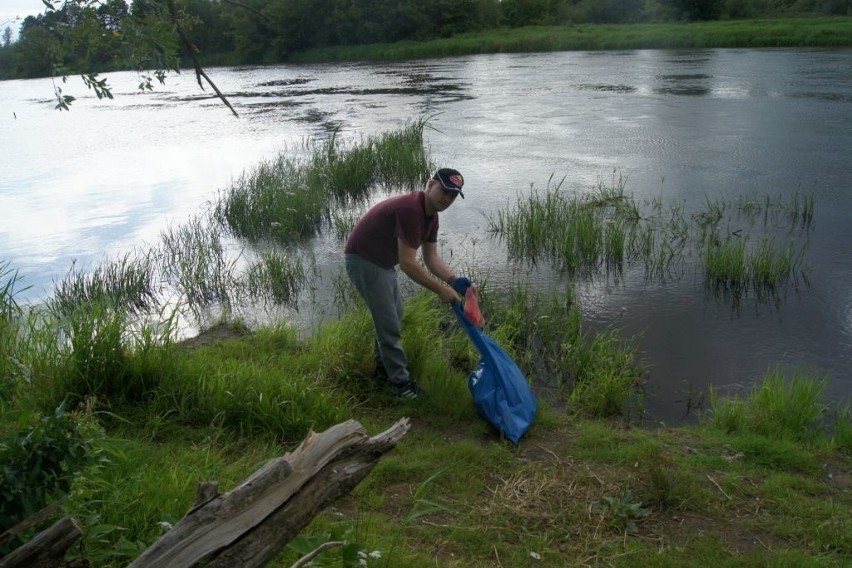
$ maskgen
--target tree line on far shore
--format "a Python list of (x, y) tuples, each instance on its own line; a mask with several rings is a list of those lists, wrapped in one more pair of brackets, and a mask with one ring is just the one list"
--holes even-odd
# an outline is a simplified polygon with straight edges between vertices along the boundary
[(129, 0), (45, 0), (45, 13), (22, 20), (16, 42), (10, 26), (0, 32), (0, 79), (25, 78), (127, 69), (175, 69), (193, 56), (205, 64), (261, 64), (285, 62), (298, 53), (316, 48), (444, 38), (470, 32), (535, 25), (565, 25), (589, 23), (622, 23), (683, 22), (810, 15), (852, 15), (852, 0), (432, 0), (428, 2), (414, 0)]

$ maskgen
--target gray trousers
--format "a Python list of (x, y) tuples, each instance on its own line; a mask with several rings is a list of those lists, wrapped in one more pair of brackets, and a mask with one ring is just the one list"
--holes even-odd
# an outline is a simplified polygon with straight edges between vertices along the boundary
[(366, 303), (372, 317), (375, 329), (375, 338), (378, 354), (392, 384), (398, 386), (406, 385), (410, 379), (407, 366), (407, 358), (401, 344), (401, 332), (403, 312), (403, 306), (395, 269), (385, 269), (356, 254), (344, 254), (346, 273)]

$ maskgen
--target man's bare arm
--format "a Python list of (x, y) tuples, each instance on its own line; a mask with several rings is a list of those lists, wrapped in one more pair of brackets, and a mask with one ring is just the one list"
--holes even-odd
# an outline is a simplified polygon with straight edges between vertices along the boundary
[[(398, 239), (399, 264), (402, 271), (416, 283), (432, 291), (440, 297), (442, 301), (449, 303), (461, 301), (460, 296), (451, 288), (432, 277), (429, 273), (417, 259), (416, 250), (410, 246), (402, 239)], [(447, 279), (453, 274), (438, 256), (440, 266), (436, 267), (439, 272), (435, 272), (436, 243), (424, 243), (424, 262), (434, 274), (443, 280)], [(431, 261), (426, 259), (431, 255), (427, 251), (429, 244), (433, 247)]]

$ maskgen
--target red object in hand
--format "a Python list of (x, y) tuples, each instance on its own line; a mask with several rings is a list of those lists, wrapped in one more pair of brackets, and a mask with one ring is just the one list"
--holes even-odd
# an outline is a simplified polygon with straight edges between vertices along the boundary
[(464, 315), (477, 327), (482, 328), (485, 324), (485, 320), (480, 310), (478, 302), (478, 292), (475, 286), (471, 285), (467, 290), (465, 294), (464, 305)]

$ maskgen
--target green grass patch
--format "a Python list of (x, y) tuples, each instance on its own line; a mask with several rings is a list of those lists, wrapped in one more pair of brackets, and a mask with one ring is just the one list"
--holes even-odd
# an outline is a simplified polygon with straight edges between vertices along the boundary
[(710, 396), (709, 424), (729, 432), (753, 432), (769, 438), (807, 441), (820, 437), (826, 424), (828, 410), (823, 401), (823, 395), (827, 382), (826, 378), (815, 379), (800, 372), (795, 372), (788, 380), (777, 366), (765, 374), (761, 383), (754, 390), (744, 397), (737, 395), (722, 397), (715, 389), (711, 389)]
[(321, 48), (294, 55), (291, 62), (318, 62), (364, 60), (393, 60), (440, 57), (490, 53), (517, 53), (586, 50), (732, 48), (787, 47), (852, 47), (852, 21), (847, 17), (817, 17), (812, 18), (790, 18), (766, 20), (736, 20), (681, 23), (617, 24), (582, 24), (558, 26), (532, 26), (481, 31), (421, 42), (405, 41), (391, 44), (383, 43), (359, 46), (341, 46)]
[[(355, 418), (376, 434), (403, 415), (411, 417), (413, 429), (351, 494), (321, 514), (271, 566), (291, 566), (307, 545), (345, 537), (353, 554), (364, 553), (369, 566), (470, 566), (498, 556), (502, 565), (564, 566), (566, 557), (626, 566), (636, 562), (665, 567), (702, 558), (735, 565), (799, 562), (816, 565), (841, 565), (851, 552), (847, 532), (852, 506), (848, 491), (849, 462), (836, 438), (850, 429), (847, 412), (832, 415), (840, 422), (830, 430), (813, 426), (818, 388), (781, 386), (774, 377), (745, 402), (743, 428), (731, 430), (710, 423), (694, 429), (647, 429), (632, 427), (624, 418), (595, 419), (543, 401), (542, 417), (517, 447), (501, 439), (476, 413), (464, 382), (476, 360), (449, 310), (424, 293), (407, 300), (404, 340), (411, 353), (412, 373), (422, 377), (426, 397), (412, 402), (396, 402), (371, 382), (372, 330), (365, 310), (358, 308), (303, 339), (291, 328), (271, 328), (217, 342), (151, 346), (145, 355), (125, 353), (127, 370), (146, 368), (159, 376), (147, 395), (130, 404), (117, 399), (75, 408), (81, 420), (100, 422), (105, 431), (94, 440), (95, 462), (78, 472), (65, 511), (79, 520), (85, 531), (85, 555), (97, 566), (125, 565), (189, 509), (198, 482), (213, 480), (226, 492), (270, 458), (293, 448), (310, 430), (319, 431), (346, 418)], [(523, 289), (512, 290), (506, 303), (485, 289), (482, 303), (489, 305), (489, 331), (502, 337), (525, 367), (525, 349), (563, 344), (559, 331), (573, 316), (570, 293), (532, 301)], [(533, 333), (518, 332), (519, 315), (532, 309)], [(340, 565), (343, 549), (326, 552), (319, 564)], [(0, 432), (14, 431), (8, 411), (3, 413)]]

